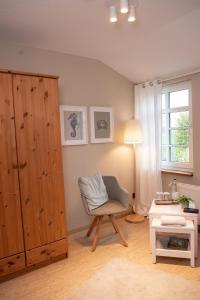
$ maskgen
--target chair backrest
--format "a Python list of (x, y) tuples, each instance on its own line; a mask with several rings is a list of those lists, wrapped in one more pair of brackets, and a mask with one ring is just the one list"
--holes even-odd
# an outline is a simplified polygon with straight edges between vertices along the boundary
[[(129, 202), (130, 196), (128, 192), (120, 186), (120, 185), (116, 177), (112, 176), (102, 176), (103, 181), (108, 195), (108, 199), (119, 201), (123, 204), (123, 206), (128, 208), (130, 203)], [(86, 196), (81, 191), (80, 184), (79, 183), (80, 192), (81, 192), (81, 196), (86, 213), (90, 215), (92, 214), (92, 210), (89, 209), (88, 204), (88, 200)]]
[(109, 199), (112, 199), (119, 200), (120, 194), (120, 190), (121, 188), (119, 183), (116, 177), (114, 176), (102, 176), (104, 183), (105, 184)]

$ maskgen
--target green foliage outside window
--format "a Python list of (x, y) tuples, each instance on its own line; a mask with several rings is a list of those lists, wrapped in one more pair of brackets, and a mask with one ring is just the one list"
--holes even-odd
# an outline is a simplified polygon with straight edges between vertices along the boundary
[(188, 147), (181, 147), (182, 144), (183, 145), (188, 145), (189, 143), (189, 122), (188, 115), (184, 113), (180, 113), (178, 118), (177, 121), (177, 127), (180, 129), (174, 130), (173, 129), (174, 133), (173, 134), (171, 130), (171, 142), (173, 142), (172, 139), (172, 134), (173, 136), (174, 144), (179, 145), (180, 145), (180, 147), (171, 147), (171, 161), (184, 162), (189, 162), (189, 151)]

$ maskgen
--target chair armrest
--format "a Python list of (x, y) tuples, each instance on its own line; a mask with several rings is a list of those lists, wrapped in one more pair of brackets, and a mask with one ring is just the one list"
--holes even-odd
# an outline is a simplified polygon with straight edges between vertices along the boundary
[(130, 193), (127, 190), (120, 186), (120, 185), (116, 177), (112, 176), (102, 176), (104, 183), (105, 184), (109, 199), (112, 200), (117, 200), (119, 201), (123, 204), (124, 208), (125, 206), (128, 210), (130, 202), (129, 204)]

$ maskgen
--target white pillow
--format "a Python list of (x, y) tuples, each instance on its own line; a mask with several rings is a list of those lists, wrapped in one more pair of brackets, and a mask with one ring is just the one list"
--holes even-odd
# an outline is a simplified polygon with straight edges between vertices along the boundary
[(102, 178), (101, 174), (98, 172), (95, 176), (81, 177), (79, 177), (78, 182), (81, 193), (87, 200), (89, 210), (91, 210), (97, 208), (102, 205), (108, 201), (108, 196), (105, 185)]

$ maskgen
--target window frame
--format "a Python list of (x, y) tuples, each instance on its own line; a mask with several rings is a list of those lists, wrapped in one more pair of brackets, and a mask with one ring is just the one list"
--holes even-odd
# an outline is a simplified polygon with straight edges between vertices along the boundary
[[(167, 125), (166, 130), (168, 131), (167, 138), (167, 142), (166, 146), (167, 152), (167, 159), (166, 161), (162, 161), (162, 150), (161, 153), (161, 168), (168, 169), (168, 170), (187, 171), (192, 171), (193, 169), (193, 139), (192, 116), (192, 85), (191, 81), (184, 81), (186, 82), (182, 82), (168, 85), (162, 88), (162, 95), (165, 94), (165, 109), (162, 109), (162, 104), (161, 107), (161, 121), (162, 123), (163, 115), (164, 113), (168, 115), (166, 117)], [(189, 132), (189, 144), (187, 145), (189, 149), (189, 162), (174, 162), (170, 160), (170, 155), (169, 150), (172, 145), (170, 145), (170, 140), (169, 142), (170, 136), (169, 131), (173, 129), (173, 127), (170, 127), (170, 113), (177, 112), (182, 112), (184, 111), (188, 111), (189, 115), (189, 124), (188, 128)], [(189, 101), (188, 106), (182, 106), (174, 108), (170, 108), (170, 93), (179, 91), (184, 90), (186, 90), (187, 89), (189, 94), (188, 101)], [(161, 125), (161, 150), (163, 146), (162, 141), (162, 139), (163, 127)]]

